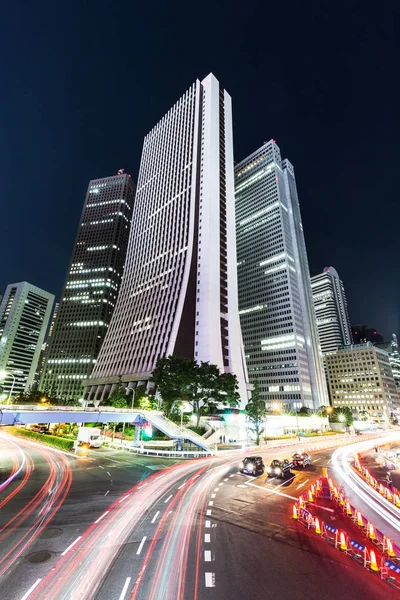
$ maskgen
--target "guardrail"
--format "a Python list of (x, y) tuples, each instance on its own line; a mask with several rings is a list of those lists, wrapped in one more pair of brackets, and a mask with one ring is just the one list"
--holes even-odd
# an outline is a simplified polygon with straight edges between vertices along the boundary
[(131, 445), (112, 442), (106, 442), (103, 443), (109, 447), (121, 450), (122, 449), (132, 453), (147, 456), (170, 458), (202, 458), (206, 457), (213, 456), (213, 452), (187, 451), (167, 450), (155, 449), (136, 447), (131, 444)]

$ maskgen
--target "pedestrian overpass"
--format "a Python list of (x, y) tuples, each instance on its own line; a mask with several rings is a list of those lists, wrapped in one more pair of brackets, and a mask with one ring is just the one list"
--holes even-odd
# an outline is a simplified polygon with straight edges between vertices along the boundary
[(188, 428), (180, 427), (164, 416), (161, 412), (130, 409), (122, 409), (110, 407), (90, 407), (86, 408), (76, 407), (28, 405), (0, 405), (0, 426), (58, 423), (96, 423), (100, 426), (104, 423), (122, 422), (134, 424), (137, 433), (143, 424), (147, 422), (167, 436), (178, 441), (180, 447), (183, 441), (189, 442), (210, 453), (212, 448), (203, 437)]

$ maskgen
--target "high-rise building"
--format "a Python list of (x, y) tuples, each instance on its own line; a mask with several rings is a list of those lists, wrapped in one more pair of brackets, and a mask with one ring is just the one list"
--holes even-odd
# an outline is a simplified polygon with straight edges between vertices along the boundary
[(379, 334), (375, 328), (371, 328), (364, 324), (362, 325), (355, 325), (351, 327), (352, 331), (353, 340), (355, 344), (370, 342), (376, 344), (380, 344), (384, 343), (383, 337)]
[(324, 355), (331, 400), (334, 407), (344, 407), (348, 408), (362, 418), (366, 416), (376, 422), (387, 422), (392, 412), (397, 412), (398, 408), (399, 398), (387, 352), (376, 347), (370, 342), (347, 346)]
[(400, 396), (400, 355), (398, 342), (396, 334), (392, 334), (392, 338), (390, 342), (386, 342), (377, 344), (377, 347), (387, 352), (389, 360), (392, 369), (393, 377)]
[(51, 314), (55, 296), (27, 282), (8, 284), (0, 306), (0, 371), (5, 371), (7, 375), (2, 383), (3, 393), (9, 397), (12, 390), (12, 396), (29, 389), (33, 384), (43, 342)]
[(48, 347), (48, 343), (53, 331), (54, 327), (55, 319), (57, 315), (59, 304), (60, 303), (56, 302), (54, 308), (46, 341), (42, 345), (42, 346), (38, 362), (33, 384), (34, 387), (37, 388), (42, 375), (45, 361), (46, 353), (46, 348)]
[(239, 307), (246, 359), (251, 383), (258, 380), (262, 397), (270, 407), (275, 401), (286, 407), (314, 407), (329, 404), (311, 290), (309, 270), (293, 167), (287, 159), (282, 161), (279, 148), (275, 141), (271, 140), (235, 166), (236, 186), (236, 215)]
[(95, 363), (112, 316), (122, 278), (130, 227), (135, 194), (135, 186), (130, 176), (121, 170), (117, 175), (90, 181), (58, 311), (46, 353), (44, 371), (39, 385), (41, 390), (45, 390), (62, 399), (80, 399), (83, 395), (82, 381), (88, 378)]
[(232, 124), (231, 98), (211, 73), (201, 82), (197, 80), (145, 138), (143, 149), (124, 277), (112, 321), (90, 380), (85, 383), (87, 399), (96, 401), (108, 396), (120, 380), (130, 389), (149, 380), (158, 358), (173, 355), (215, 363), (222, 372), (233, 372), (238, 378), (243, 405), (247, 402), (246, 371), (243, 354), (237, 301)]
[(347, 302), (343, 283), (340, 279), (336, 270), (332, 267), (325, 267), (322, 273), (311, 277), (311, 285), (319, 337), (322, 352), (333, 351), (344, 345), (352, 344), (352, 338), (351, 327), (348, 313)]

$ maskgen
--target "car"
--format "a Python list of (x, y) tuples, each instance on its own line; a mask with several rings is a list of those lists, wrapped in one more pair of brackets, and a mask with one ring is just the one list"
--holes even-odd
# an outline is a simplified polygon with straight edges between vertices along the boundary
[(288, 474), (290, 474), (293, 466), (293, 463), (287, 459), (274, 459), (271, 463), (267, 468), (268, 477), (279, 477), (284, 478)]
[(310, 465), (311, 461), (311, 458), (309, 454), (305, 453), (295, 453), (292, 458), (294, 468), (295, 467), (300, 467), (305, 468), (306, 466)]
[(262, 475), (265, 471), (265, 466), (261, 456), (249, 456), (244, 458), (242, 462), (240, 463), (239, 468), (240, 472), (244, 474), (248, 474), (257, 476)]

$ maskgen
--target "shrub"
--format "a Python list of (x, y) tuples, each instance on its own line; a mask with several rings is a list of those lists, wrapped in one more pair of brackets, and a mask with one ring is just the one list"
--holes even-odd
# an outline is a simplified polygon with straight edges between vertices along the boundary
[(45, 434), (41, 434), (37, 432), (18, 428), (11, 427), (10, 429), (12, 433), (24, 437), (39, 441), (39, 442), (44, 444), (50, 446), (61, 448), (65, 450), (73, 450), (74, 440), (68, 439), (63, 438)]

